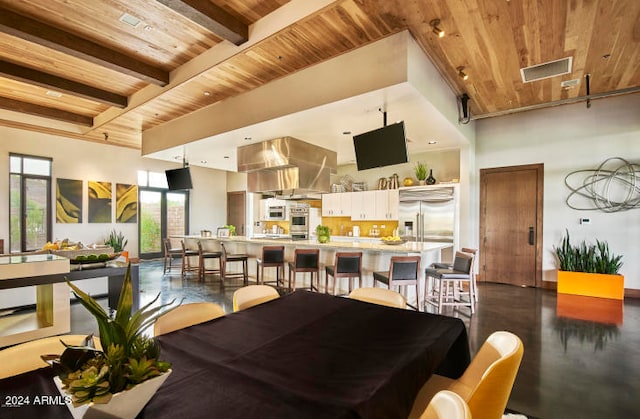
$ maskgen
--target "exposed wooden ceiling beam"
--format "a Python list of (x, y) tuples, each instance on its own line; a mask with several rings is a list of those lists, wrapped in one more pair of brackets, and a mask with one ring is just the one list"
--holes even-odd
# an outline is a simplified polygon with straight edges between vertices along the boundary
[(240, 45), (248, 40), (248, 26), (237, 19), (221, 8), (212, 3), (208, 0), (157, 0), (162, 4), (185, 17), (193, 21), (214, 33), (236, 45)]
[(34, 84), (41, 87), (65, 93), (74, 96), (82, 97), (94, 101), (121, 108), (125, 108), (128, 102), (127, 97), (63, 78), (36, 70), (0, 60), (0, 75), (12, 79), (30, 84)]
[(33, 115), (86, 126), (93, 126), (93, 119), (94, 118), (70, 112), (52, 108), (33, 104), (7, 98), (2, 98), (0, 101), (0, 108), (6, 109), (11, 111), (30, 114)]
[(137, 60), (131, 57), (88, 40), (43, 23), (5, 9), (0, 8), (0, 31), (25, 40), (42, 45), (57, 51), (79, 58), (157, 85), (164, 86), (169, 82), (169, 73), (163, 70)]

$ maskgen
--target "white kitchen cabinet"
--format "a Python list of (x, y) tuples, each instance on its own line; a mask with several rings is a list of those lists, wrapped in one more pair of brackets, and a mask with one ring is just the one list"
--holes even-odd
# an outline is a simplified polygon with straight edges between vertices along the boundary
[(375, 203), (377, 220), (398, 220), (399, 198), (399, 193), (398, 189), (391, 189), (389, 190), (374, 191), (377, 192), (385, 192), (376, 196)]
[(322, 216), (327, 217), (347, 217), (351, 215), (351, 193), (327, 193), (322, 195)]
[(367, 220), (398, 220), (398, 201), (399, 197), (397, 188), (390, 190), (379, 190), (356, 192), (352, 194), (352, 209), (351, 216), (352, 220), (360, 221)]

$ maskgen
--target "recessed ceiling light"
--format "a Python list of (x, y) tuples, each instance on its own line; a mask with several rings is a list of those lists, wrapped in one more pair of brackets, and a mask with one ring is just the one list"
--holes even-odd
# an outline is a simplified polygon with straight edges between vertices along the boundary
[(59, 92), (48, 90), (47, 92), (46, 90), (46, 95), (52, 97), (58, 98), (62, 97), (62, 94)]
[(350, 131), (343, 131), (343, 135), (351, 135), (352, 132)]
[(252, 139), (252, 137), (244, 137), (244, 140), (247, 141), (251, 141)]
[(210, 96), (211, 93), (209, 91), (205, 91), (203, 92), (204, 96)]
[(177, 160), (181, 160), (182, 158), (182, 156), (174, 156), (174, 159)]
[(206, 160), (201, 160), (200, 163), (205, 164), (209, 162)]
[(149, 25), (145, 25), (144, 28), (145, 31), (149, 31), (153, 30), (153, 27)]
[(134, 27), (138, 26), (140, 24), (141, 20), (127, 13), (125, 13), (119, 18), (119, 22), (120, 21)]
[(428, 144), (433, 145), (433, 144), (437, 144), (437, 141), (433, 140), (429, 141), (428, 140)]
[(224, 159), (229, 159), (229, 156), (224, 156)]

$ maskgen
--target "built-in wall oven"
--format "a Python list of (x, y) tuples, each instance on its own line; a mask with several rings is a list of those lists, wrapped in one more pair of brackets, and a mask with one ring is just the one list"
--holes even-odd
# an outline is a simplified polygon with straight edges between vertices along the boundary
[(270, 221), (282, 221), (286, 219), (286, 206), (275, 205), (273, 206), (269, 206), (267, 210), (267, 220)]
[(289, 207), (290, 215), (289, 219), (291, 240), (309, 240), (309, 204), (298, 204)]

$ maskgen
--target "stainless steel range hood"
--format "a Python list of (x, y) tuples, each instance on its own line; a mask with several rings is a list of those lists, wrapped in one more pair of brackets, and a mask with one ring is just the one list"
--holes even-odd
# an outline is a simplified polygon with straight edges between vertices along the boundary
[(302, 199), (311, 194), (330, 191), (330, 175), (337, 172), (337, 156), (335, 152), (318, 146), (313, 145), (292, 137), (282, 137), (255, 144), (239, 147), (237, 151), (238, 159), (238, 171), (248, 173), (247, 183), (249, 192), (269, 193), (290, 199)]

